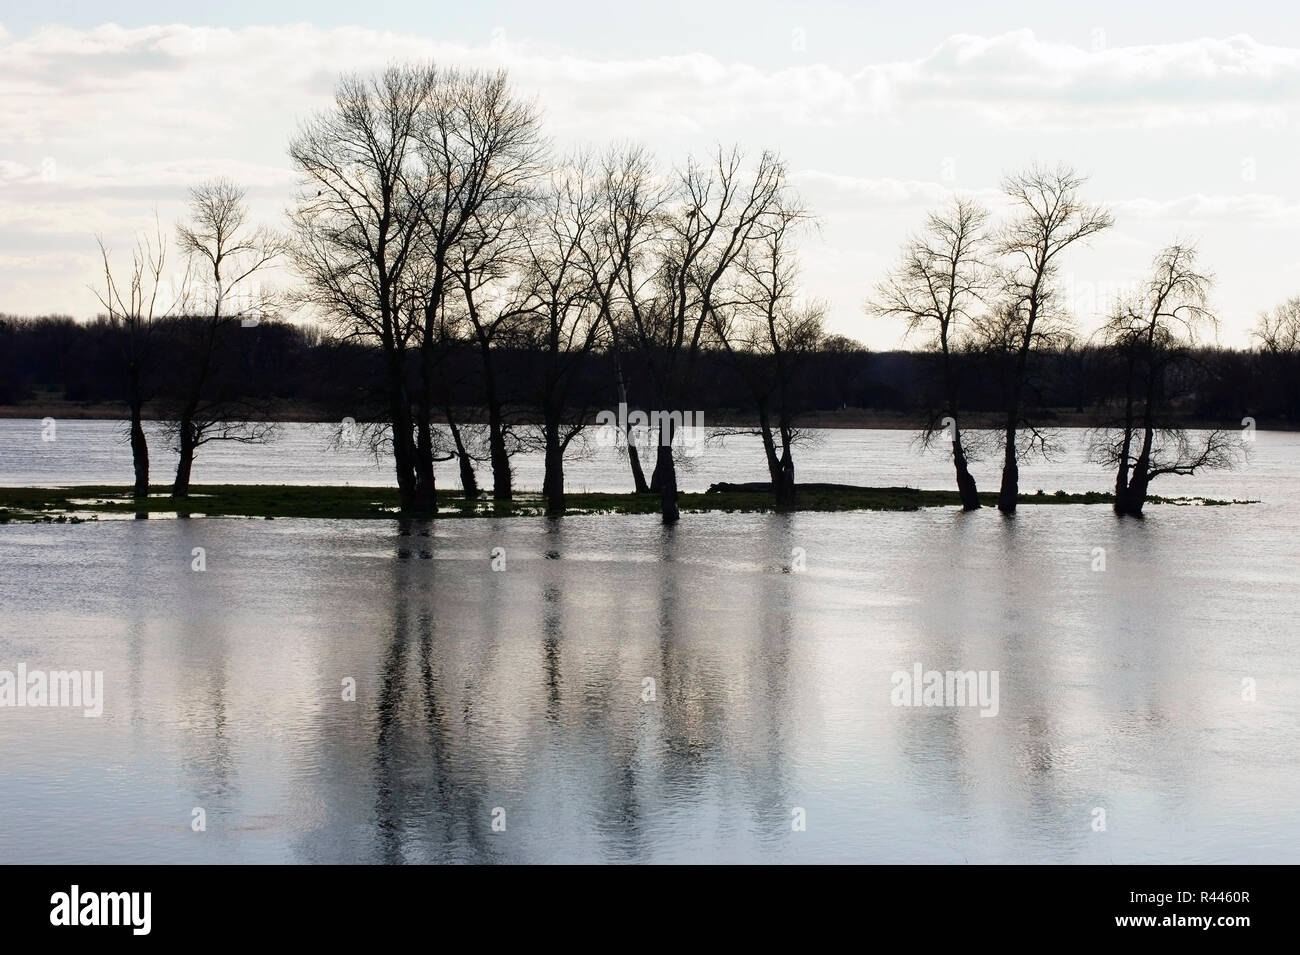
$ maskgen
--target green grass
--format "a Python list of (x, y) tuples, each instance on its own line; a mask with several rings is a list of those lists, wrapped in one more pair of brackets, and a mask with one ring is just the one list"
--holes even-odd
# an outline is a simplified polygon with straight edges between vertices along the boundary
[[(143, 500), (134, 500), (128, 487), (91, 485), (54, 488), (0, 488), (0, 521), (51, 522), (76, 522), (114, 516), (145, 514), (256, 518), (391, 519), (397, 515), (398, 497), (395, 488), (260, 485), (195, 485), (188, 499), (179, 500), (158, 492)], [(797, 511), (913, 511), (928, 507), (958, 507), (958, 492), (894, 487), (826, 490), (800, 490)], [(447, 492), (439, 496), (439, 517), (537, 516), (545, 514), (545, 501), (537, 494), (518, 494), (512, 502), (470, 501)], [(683, 513), (718, 512), (770, 512), (776, 509), (768, 492), (735, 490), (715, 493), (683, 493), (678, 498)], [(572, 493), (566, 499), (569, 514), (651, 514), (659, 512), (659, 496), (609, 493)], [(1061, 491), (1050, 493), (1022, 494), (1021, 505), (1062, 504), (1110, 504), (1112, 496), (1104, 493), (1071, 494)], [(1254, 502), (1150, 497), (1150, 504), (1217, 505)], [(984, 493), (980, 500), (990, 508), (996, 505), (996, 493)]]

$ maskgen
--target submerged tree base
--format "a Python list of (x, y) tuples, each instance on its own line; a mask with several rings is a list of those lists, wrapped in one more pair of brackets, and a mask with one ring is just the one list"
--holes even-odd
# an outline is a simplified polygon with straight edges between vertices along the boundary
[[(49, 522), (63, 523), (122, 517), (207, 517), (356, 519), (393, 519), (400, 516), (397, 488), (266, 485), (195, 485), (185, 499), (178, 500), (163, 492), (136, 499), (128, 486), (77, 486), (53, 488), (0, 488), (0, 521)], [(926, 507), (961, 507), (959, 492), (896, 487), (875, 488), (819, 484), (797, 485), (797, 511), (915, 511)], [(678, 504), (684, 514), (707, 512), (774, 512), (778, 510), (767, 485), (717, 485), (702, 493), (679, 493)], [(437, 517), (485, 517), (546, 516), (547, 504), (542, 495), (518, 494), (509, 501), (476, 500), (441, 494)], [(662, 503), (658, 494), (608, 493), (567, 493), (567, 514), (659, 514)], [(1020, 504), (1113, 504), (1113, 494), (1097, 492), (1073, 493), (1060, 492), (1021, 495)], [(1169, 498), (1150, 496), (1147, 504), (1212, 505), (1258, 503), (1253, 501), (1226, 501), (1195, 497)], [(980, 494), (981, 500), (993, 507), (997, 493)]]

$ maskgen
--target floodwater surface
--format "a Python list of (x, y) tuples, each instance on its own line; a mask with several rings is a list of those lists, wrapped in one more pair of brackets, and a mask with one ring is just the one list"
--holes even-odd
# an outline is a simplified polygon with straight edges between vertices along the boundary
[[(937, 508), (908, 513), (691, 514), (667, 530), (652, 515), (417, 522), (223, 519), (112, 521), (74, 525), (0, 525), (0, 669), (103, 671), (102, 716), (69, 707), (0, 707), (0, 857), (8, 861), (89, 862), (1294, 862), (1300, 831), (1300, 579), (1300, 438), (1261, 431), (1251, 462), (1239, 471), (1155, 486), (1155, 492), (1260, 499), (1259, 505), (1152, 508), (1147, 521), (1118, 520), (1103, 506), (1024, 507), (1014, 520)], [(800, 479), (947, 487), (946, 463), (917, 455), (903, 432), (840, 432), (806, 451)], [(916, 669), (997, 674), (996, 705), (905, 706), (896, 687)], [(128, 481), (130, 471), (85, 475), (33, 459), (20, 423), (0, 422), (3, 483)], [(1108, 478), (1079, 455), (1025, 473), (1024, 488), (1105, 489)], [(97, 461), (92, 423), (69, 422), (55, 443), (70, 461), (80, 426), (83, 463)], [(705, 455), (693, 483), (762, 476)], [(315, 458), (280, 454), (281, 474), (293, 474)], [(212, 455), (195, 481), (225, 480)]]

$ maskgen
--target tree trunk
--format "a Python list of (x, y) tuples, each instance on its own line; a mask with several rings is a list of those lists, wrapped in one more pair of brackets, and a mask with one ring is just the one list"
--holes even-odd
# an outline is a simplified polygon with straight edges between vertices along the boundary
[(783, 447), (779, 469), (780, 481), (775, 484), (776, 500), (777, 507), (784, 510), (793, 510), (796, 502), (795, 495), (794, 467), (790, 448), (788, 443), (783, 442)]
[(793, 466), (788, 447), (783, 444), (782, 454), (778, 456), (775, 438), (768, 413), (761, 401), (758, 410), (760, 433), (775, 503), (778, 508), (792, 508), (794, 501)]
[[(415, 452), (410, 408), (400, 381), (400, 370), (397, 382), (391, 385), (390, 410), (395, 471), (402, 513), (412, 513), (418, 510), (414, 464)], [(394, 372), (390, 366), (390, 376)]]
[(1146, 459), (1140, 456), (1133, 469), (1124, 498), (1124, 510), (1120, 513), (1130, 516), (1141, 518), (1148, 493), (1149, 482), (1148, 463)]
[(480, 493), (471, 459), (466, 451), (459, 428), (449, 413), (448, 418), (449, 425), (457, 455), (461, 482), (465, 497), (470, 500), (478, 500)]
[(1131, 502), (1131, 494), (1129, 485), (1126, 484), (1121, 487), (1117, 485), (1113, 507), (1114, 513), (1118, 516), (1126, 516), (1130, 514)]
[(957, 484), (963, 511), (973, 511), (981, 508), (976, 482), (969, 470), (961, 439), (961, 434), (954, 424), (954, 437), (952, 443), (952, 451)]
[(196, 444), (195, 427), (190, 412), (182, 413), (178, 424), (180, 440), (178, 446), (179, 455), (176, 473), (171, 496), (183, 498), (188, 496)]
[(1147, 498), (1148, 486), (1147, 479), (1143, 479), (1130, 485), (1126, 513), (1133, 517), (1142, 518), (1144, 505)]
[(1012, 382), (1006, 417), (1004, 464), (997, 508), (1005, 515), (1010, 516), (1015, 514), (1018, 502), (1018, 458), (1016, 442), (1021, 403), (1024, 391), (1029, 356), (1033, 341), (1033, 334), (1039, 308), (1036, 303), (1030, 305), (1030, 312), (1018, 351), (1015, 367), (1015, 376)]
[(658, 448), (656, 474), (660, 475), (660, 491), (662, 520), (664, 524), (675, 524), (680, 518), (677, 500), (677, 483), (671, 447), (662, 447)]
[[(414, 501), (417, 510), (423, 513), (436, 513), (437, 502), (432, 423), (434, 369), (436, 364), (432, 346), (431, 317), (426, 310), (426, 325), (425, 338), (420, 349), (420, 387), (416, 410), (415, 478)], [(435, 290), (441, 287), (441, 279), (435, 281)]]
[(146, 498), (149, 493), (149, 456), (146, 435), (142, 425), (142, 402), (135, 398), (130, 405), (130, 441), (132, 452), (134, 472), (134, 482), (133, 495), (137, 498)]
[(951, 356), (948, 332), (948, 325), (945, 321), (941, 333), (941, 347), (944, 381), (947, 392), (948, 412), (953, 422), (952, 452), (957, 484), (963, 511), (973, 511), (981, 508), (976, 483), (969, 471), (958, 424), (959, 393), (958, 374)]
[(560, 441), (558, 420), (549, 420), (544, 424), (545, 440), (545, 467), (543, 493), (547, 503), (547, 513), (553, 515), (563, 514), (565, 509), (563, 465), (563, 449)]
[(1113, 510), (1118, 515), (1122, 516), (1128, 513), (1129, 477), (1130, 472), (1128, 457), (1129, 441), (1126, 436), (1116, 476)]
[(505, 443), (502, 404), (499, 397), (494, 369), (492, 363), (490, 348), (487, 343), (480, 341), (480, 351), (484, 367), (484, 385), (488, 410), (490, 458), (493, 475), (493, 500), (512, 500), (512, 478), (509, 458)]
[(509, 457), (505, 446), (504, 431), (501, 409), (497, 402), (489, 401), (489, 438), (491, 463), (493, 474), (493, 499), (507, 501), (512, 499), (512, 480)]
[(659, 482), (659, 492), (661, 496), (661, 514), (663, 524), (675, 524), (680, 518), (677, 499), (678, 493), (675, 466), (672, 450), (672, 440), (673, 436), (671, 420), (667, 422), (660, 420), (656, 464), (653, 480)]
[(1018, 467), (1016, 443), (1017, 432), (1015, 426), (1007, 426), (1005, 437), (1004, 463), (998, 501), (998, 508), (1004, 515), (1015, 515), (1018, 501)]
[[(1142, 447), (1128, 477), (1127, 484), (1122, 496), (1117, 493), (1116, 504), (1116, 513), (1141, 518), (1151, 478), (1150, 471), (1151, 450), (1154, 437), (1154, 432), (1148, 424), (1144, 429)], [(1148, 410), (1147, 417), (1151, 416)]]
[(769, 477), (775, 489), (781, 478), (781, 465), (775, 449), (775, 440), (766, 414), (760, 407), (759, 414), (760, 435), (763, 446), (765, 458), (769, 471)]
[(627, 433), (629, 460), (634, 482), (635, 493), (640, 494), (650, 493), (650, 488), (646, 481), (639, 457), (639, 453), (633, 442), (632, 435), (632, 430), (629, 426)]
[(648, 488), (649, 492), (653, 494), (662, 494), (664, 478), (663, 465), (663, 457), (661, 449), (656, 451), (655, 466), (652, 472)]
[(427, 407), (422, 403), (418, 413), (418, 420), (416, 424), (416, 435), (414, 473), (415, 480), (412, 495), (412, 502), (414, 510), (419, 513), (435, 513), (437, 508), (436, 491), (436, 482), (433, 467), (433, 449), (432, 428)]
[[(635, 493), (640, 494), (649, 493), (650, 489), (646, 482), (639, 456), (639, 452), (635, 445), (633, 437), (634, 431), (630, 424), (625, 422), (625, 437), (627, 441), (629, 462), (633, 476)], [(618, 381), (619, 408), (628, 408), (626, 387), (622, 374), (621, 366), (616, 353), (615, 358)]]

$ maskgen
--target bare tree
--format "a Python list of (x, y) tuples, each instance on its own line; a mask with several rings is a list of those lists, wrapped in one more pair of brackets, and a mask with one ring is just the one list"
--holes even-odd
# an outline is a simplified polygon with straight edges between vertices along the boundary
[(447, 440), (442, 440), (438, 431), (433, 432), (435, 449), (457, 461), (462, 488), (467, 500), (477, 500), (481, 493), (475, 471), (475, 463), (487, 460), (485, 431), (481, 426), (468, 424), (461, 407), (456, 406), (454, 395), (467, 391), (481, 383), (469, 363), (457, 359), (465, 352), (475, 348), (473, 341), (464, 334), (463, 308), (451, 307), (444, 303), (438, 325), (442, 341), (440, 367), (444, 369), (434, 380), (432, 395), (434, 407), (441, 410), (447, 421)]
[(212, 440), (231, 440), (243, 443), (260, 443), (274, 433), (275, 424), (259, 414), (266, 409), (254, 407), (222, 378), (234, 343), (229, 334), (246, 323), (255, 325), (275, 308), (271, 294), (256, 285), (257, 277), (285, 251), (285, 241), (267, 228), (250, 225), (245, 189), (226, 179), (216, 179), (190, 189), (190, 219), (178, 227), (179, 247), (187, 256), (196, 276), (202, 276), (201, 288), (194, 303), (206, 306), (200, 314), (178, 318), (171, 327), (175, 351), (170, 360), (175, 381), (174, 406), (167, 425), (179, 456), (173, 490), (174, 497), (187, 497), (196, 449)]
[(1253, 334), (1265, 351), (1275, 354), (1293, 354), (1300, 353), (1300, 296), (1292, 298), (1261, 315)]
[(460, 289), (467, 337), (476, 344), (483, 371), (482, 389), (487, 413), (489, 458), (493, 476), (493, 500), (510, 500), (514, 494), (510, 458), (519, 447), (508, 421), (508, 401), (516, 397), (508, 382), (503, 382), (497, 366), (497, 353), (503, 344), (513, 340), (527, 312), (524, 263), (527, 253), (523, 239), (532, 202), (522, 202), (496, 208), (490, 215), (481, 215), (456, 248), (451, 270)]
[(998, 507), (1003, 514), (1014, 514), (1018, 503), (1020, 446), (1018, 431), (1023, 424), (1023, 404), (1030, 354), (1037, 347), (1066, 330), (1068, 318), (1058, 301), (1057, 280), (1060, 254), (1073, 245), (1113, 225), (1113, 217), (1103, 207), (1083, 202), (1078, 193), (1085, 180), (1069, 166), (1061, 165), (1051, 169), (1035, 166), (1004, 179), (1003, 190), (1016, 208), (1014, 218), (1002, 228), (995, 247), (1004, 258), (1001, 279), (1003, 300), (993, 311), (993, 321), (984, 328), (994, 333), (992, 341), (1012, 350), (1003, 439), (1004, 460)]
[(632, 474), (634, 491), (639, 494), (649, 492), (630, 418), (626, 412), (630, 405), (625, 359), (635, 350), (637, 338), (629, 304), (640, 299), (644, 291), (632, 277), (653, 275), (645, 265), (658, 235), (665, 190), (656, 180), (654, 161), (643, 147), (632, 145), (609, 150), (604, 159), (604, 185), (605, 209), (601, 240), (607, 251), (608, 276), (596, 282), (601, 311), (608, 330), (608, 342), (615, 373), (618, 404), (623, 411), (622, 438)]
[(767, 233), (747, 245), (740, 259), (730, 302), (713, 310), (713, 331), (757, 406), (759, 436), (762, 442), (776, 505), (783, 509), (794, 509), (796, 500), (793, 446), (802, 437), (795, 425), (796, 413), (793, 390), (804, 359), (819, 348), (824, 332), (824, 309), (820, 303), (802, 303), (798, 296), (798, 270), (793, 246), (796, 231), (806, 218), (806, 210), (791, 201), (776, 204)]
[[(457, 267), (478, 261), (488, 268), (531, 199), (534, 180), (543, 173), (545, 152), (536, 105), (514, 97), (506, 73), (443, 69), (435, 71), (434, 92), (418, 120), (416, 138), (426, 180), (419, 209), (421, 224), (418, 246), (422, 313), (420, 363), (422, 385), (417, 400), (417, 468), (424, 482), (433, 482), (431, 417), (437, 367), (443, 353), (442, 312), (466, 283), (457, 281)], [(495, 499), (511, 498), (509, 467), (490, 354), (492, 334), (478, 336), (484, 349), (485, 375), (490, 390), (489, 411), (495, 410), (495, 424), (491, 427)], [(480, 314), (470, 301), (476, 333), (480, 332)]]
[(1141, 516), (1151, 480), (1167, 474), (1191, 475), (1198, 470), (1232, 467), (1243, 449), (1237, 434), (1215, 429), (1196, 438), (1173, 424), (1170, 414), (1172, 378), (1179, 365), (1187, 362), (1202, 328), (1217, 328), (1217, 320), (1207, 306), (1212, 277), (1197, 268), (1195, 247), (1176, 243), (1161, 251), (1153, 262), (1153, 274), (1141, 291), (1118, 303), (1102, 332), (1104, 342), (1114, 350), (1120, 362), (1123, 398), (1117, 426), (1095, 432), (1090, 448), (1093, 459), (1116, 470), (1114, 511), (1120, 515)]
[(773, 215), (787, 189), (786, 166), (773, 152), (763, 152), (753, 170), (747, 171), (739, 149), (719, 149), (707, 163), (692, 159), (677, 173), (671, 194), (661, 208), (653, 256), (626, 264), (622, 283), (636, 345), (650, 371), (659, 424), (657, 458), (650, 490), (660, 493), (662, 521), (673, 524), (679, 519), (677, 477), (672, 447), (677, 429), (673, 420), (684, 420), (682, 404), (692, 390), (696, 359), (730, 276), (747, 245), (769, 234)]
[(138, 237), (125, 283), (114, 276), (110, 253), (102, 238), (97, 238), (104, 274), (104, 288), (92, 289), (107, 314), (107, 320), (119, 344), (126, 380), (126, 396), (129, 413), (129, 433), (134, 473), (133, 493), (136, 498), (146, 498), (149, 493), (150, 464), (147, 438), (143, 426), (143, 409), (155, 383), (157, 351), (154, 340), (155, 326), (176, 311), (184, 302), (187, 277), (176, 288), (168, 289), (163, 278), (166, 260), (166, 240), (159, 226), (154, 238)]
[(557, 514), (564, 512), (564, 455), (571, 442), (584, 430), (588, 409), (570, 407), (570, 400), (587, 359), (603, 332), (601, 287), (611, 279), (610, 252), (603, 215), (606, 208), (600, 171), (589, 155), (579, 155), (552, 172), (549, 185), (524, 235), (525, 252), (523, 287), (528, 290), (523, 302), (522, 343), (537, 356), (532, 377), (532, 396), (541, 413), (541, 442), (545, 456), (544, 494), (548, 513)]
[(296, 238), (293, 261), (306, 283), (305, 298), (331, 320), (343, 338), (356, 338), (377, 344), (383, 353), (384, 379), (379, 383), (389, 416), (382, 431), (391, 443), (402, 510), (429, 514), (436, 509), (436, 492), (429, 475), (417, 467), (412, 396), (407, 361), (420, 342), (426, 290), (413, 264), (421, 252), (426, 195), (431, 179), (421, 160), (418, 137), (440, 76), (433, 66), (390, 67), (373, 78), (347, 74), (337, 85), (334, 105), (303, 123), (291, 142), (289, 150), (301, 184), (291, 218)]
[(632, 476), (633, 492), (637, 494), (648, 494), (650, 490), (644, 472), (635, 438), (634, 429), (628, 419), (629, 400), (628, 377), (625, 367), (625, 361), (628, 355), (626, 342), (632, 337), (625, 324), (612, 308), (606, 312), (606, 323), (609, 331), (608, 347), (614, 370), (618, 405), (624, 412), (620, 447), (627, 456)]
[(939, 355), (943, 390), (941, 414), (930, 414), (922, 438), (928, 446), (939, 434), (948, 436), (963, 509), (968, 511), (980, 508), (977, 484), (970, 473), (961, 429), (962, 397), (957, 353), (962, 338), (969, 334), (972, 311), (981, 304), (986, 291), (988, 253), (986, 227), (989, 213), (973, 200), (955, 197), (946, 209), (929, 213), (922, 233), (907, 240), (899, 265), (879, 284), (869, 309), (879, 315), (901, 318), (906, 324), (906, 334), (919, 333), (927, 336), (925, 346)]

